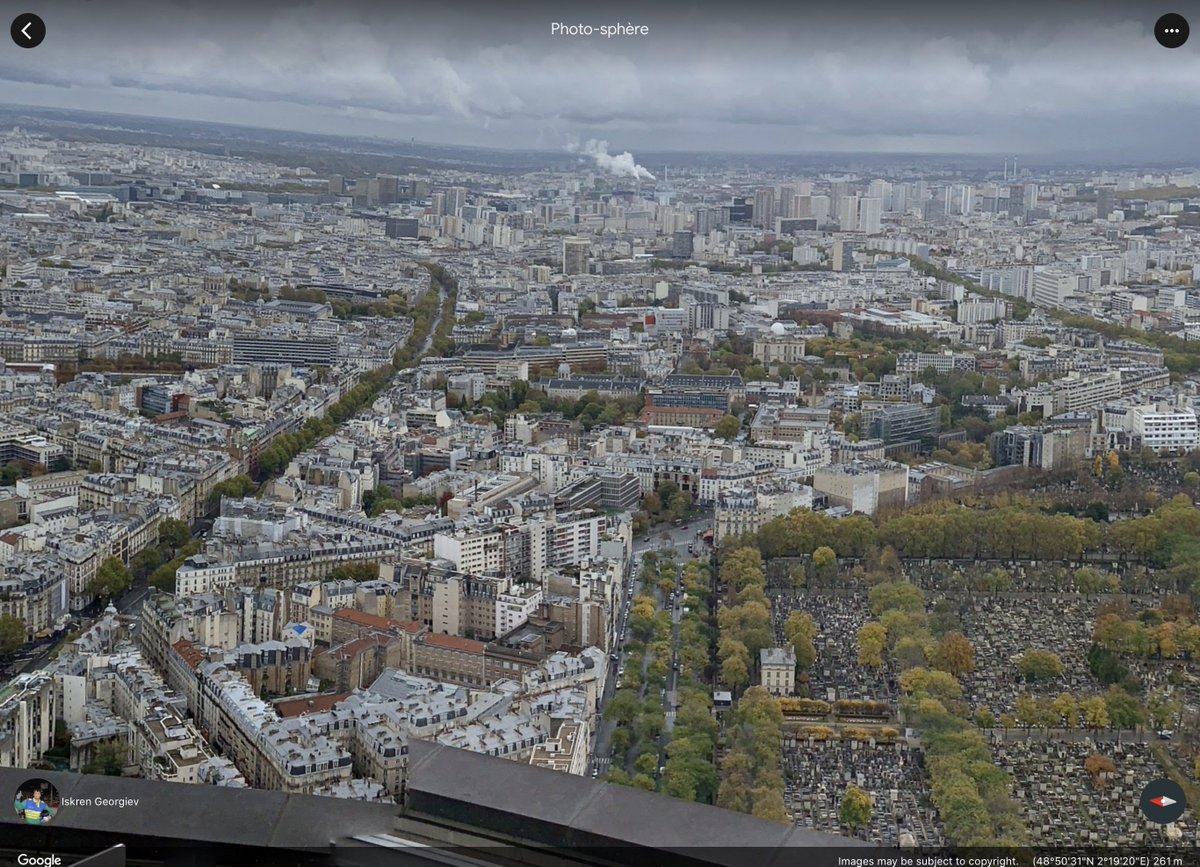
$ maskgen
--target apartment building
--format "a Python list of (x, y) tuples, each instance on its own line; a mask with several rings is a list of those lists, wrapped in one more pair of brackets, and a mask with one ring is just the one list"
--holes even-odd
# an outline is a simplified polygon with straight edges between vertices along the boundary
[(902, 508), (906, 504), (908, 485), (908, 467), (903, 464), (887, 461), (858, 461), (848, 464), (836, 464), (821, 468), (814, 474), (812, 486), (815, 492), (826, 497), (830, 505), (842, 507), (853, 513), (872, 515), (882, 509)]
[(1131, 433), (1142, 448), (1149, 448), (1159, 452), (1176, 452), (1189, 451), (1200, 447), (1200, 429), (1195, 411), (1191, 408), (1175, 409), (1151, 405), (1134, 407), (1129, 411)]
[(54, 740), (57, 700), (54, 679), (49, 672), (40, 671), (19, 675), (0, 689), (0, 767), (29, 767), (41, 760), (45, 752), (53, 746)]

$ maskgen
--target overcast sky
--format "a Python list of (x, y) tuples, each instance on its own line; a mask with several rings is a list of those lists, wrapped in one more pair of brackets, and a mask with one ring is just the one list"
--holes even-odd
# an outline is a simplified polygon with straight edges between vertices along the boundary
[[(293, 129), (511, 148), (563, 149), (571, 140), (605, 139), (612, 150), (933, 152), (1108, 155), (1136, 159), (1185, 159), (1200, 139), (1200, 35), (1178, 50), (1163, 49), (1152, 37), (1153, 23), (1166, 8), (1142, 2), (980, 4), (986, 11), (908, 0), (872, 5), (856, 0), (831, 0), (822, 8), (797, 2), (593, 4), (450, 3), (452, 10), (395, 2), (230, 3), (171, 0), (93, 0), (22, 5), (46, 19), (48, 36), (36, 50), (0, 47), (0, 101)], [(552, 37), (552, 21), (598, 25), (621, 21), (650, 26), (649, 36), (613, 39)]]

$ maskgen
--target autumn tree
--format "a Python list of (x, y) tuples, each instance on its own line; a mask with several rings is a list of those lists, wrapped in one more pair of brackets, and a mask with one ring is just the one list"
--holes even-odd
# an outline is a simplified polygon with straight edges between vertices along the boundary
[(1095, 696), (1082, 701), (1079, 706), (1084, 723), (1088, 729), (1101, 729), (1108, 728), (1110, 724), (1107, 707), (1102, 697)]
[(872, 815), (872, 800), (870, 794), (856, 786), (849, 786), (843, 796), (839, 812), (839, 817), (842, 824), (854, 832), (869, 825)]
[(955, 631), (945, 635), (935, 647), (930, 660), (934, 668), (944, 672), (948, 672), (956, 677), (961, 677), (974, 671), (975, 667), (975, 653), (974, 648), (970, 641), (960, 632)]
[(1106, 775), (1110, 775), (1116, 772), (1116, 767), (1112, 759), (1099, 753), (1093, 753), (1086, 758), (1084, 764), (1085, 770), (1092, 779), (1094, 787), (1101, 790), (1105, 785)]
[(735, 591), (739, 591), (749, 584), (765, 585), (765, 576), (762, 556), (756, 548), (740, 548), (727, 556), (721, 564), (720, 569), (720, 580), (732, 587)]
[(812, 562), (816, 574), (823, 577), (827, 577), (835, 573), (837, 568), (837, 557), (835, 551), (831, 548), (827, 546), (821, 546), (814, 551), (812, 557)]
[(910, 668), (901, 674), (899, 683), (904, 693), (917, 699), (932, 698), (939, 700), (956, 700), (962, 697), (962, 687), (952, 675), (943, 671), (932, 671), (922, 668)]
[(877, 669), (882, 668), (884, 661), (883, 655), (887, 645), (887, 631), (880, 623), (871, 621), (865, 624), (860, 628), (857, 635), (858, 651), (858, 665)]
[(817, 632), (816, 625), (811, 616), (805, 612), (792, 611), (784, 625), (784, 633), (785, 637), (795, 650), (798, 667), (803, 670), (810, 668), (816, 661), (816, 651), (814, 642)]
[(764, 786), (753, 789), (750, 793), (751, 803), (751, 814), (758, 818), (787, 825), (790, 821), (783, 793), (776, 788)]
[(1068, 728), (1073, 728), (1077, 725), (1079, 713), (1079, 706), (1074, 697), (1067, 693), (1062, 693), (1053, 701), (1052, 708), (1062, 725)]

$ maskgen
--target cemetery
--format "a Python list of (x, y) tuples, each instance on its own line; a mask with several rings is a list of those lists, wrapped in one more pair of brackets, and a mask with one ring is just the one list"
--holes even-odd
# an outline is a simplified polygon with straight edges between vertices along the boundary
[(902, 835), (909, 834), (918, 846), (936, 846), (945, 843), (936, 809), (929, 805), (921, 751), (903, 739), (892, 737), (881, 740), (863, 735), (862, 739), (836, 736), (827, 729), (816, 729), (810, 734), (803, 731), (785, 733), (784, 762), (786, 803), (797, 825), (835, 833), (848, 833), (840, 818), (841, 800), (848, 786), (856, 786), (871, 795), (872, 807), (869, 824), (858, 832), (859, 836), (883, 846), (898, 846)]
[[(948, 589), (944, 579), (925, 587), (925, 612), (931, 641), (949, 631), (961, 632), (974, 648), (974, 668), (959, 675), (965, 712), (983, 724), (997, 766), (1010, 774), (1030, 843), (1037, 845), (1177, 845), (1177, 833), (1145, 821), (1137, 799), (1145, 783), (1166, 773), (1152, 749), (1171, 754), (1177, 766), (1191, 771), (1197, 750), (1191, 732), (1200, 710), (1200, 661), (1181, 654), (1166, 659), (1118, 652), (1122, 685), (1132, 692), (1139, 719), (1123, 723), (1111, 704), (1098, 725), (1085, 712), (1085, 701), (1114, 696), (1113, 676), (1098, 677), (1089, 658), (1098, 615), (1117, 607), (1133, 619), (1163, 604), (1162, 596), (1072, 592), (1068, 589), (1013, 590)], [(932, 801), (918, 731), (906, 731), (899, 684), (903, 667), (890, 649), (880, 670), (859, 663), (859, 630), (876, 621), (868, 585), (811, 587), (772, 593), (772, 620), (780, 644), (789, 614), (806, 611), (815, 625), (815, 663), (797, 677), (797, 697), (781, 699), (784, 721), (784, 763), (787, 810), (797, 825), (847, 835), (840, 805), (848, 786), (865, 790), (872, 800), (871, 820), (854, 835), (881, 844), (938, 845), (946, 840), (946, 830)], [(1061, 660), (1061, 673), (1022, 674), (1021, 661), (1030, 650), (1046, 651)], [(1179, 826), (1186, 836), (1195, 834), (1190, 813)], [(1160, 729), (1180, 729), (1166, 738), (1155, 735)], [(1155, 714), (1156, 702), (1170, 708)], [(1056, 708), (1072, 708), (1060, 717)]]
[(1020, 739), (993, 738), (991, 746), (996, 765), (1012, 774), (1017, 786), (1014, 794), (1032, 842), (1036, 846), (1078, 846), (1147, 847), (1177, 845), (1195, 837), (1195, 820), (1191, 808), (1177, 824), (1177, 833), (1145, 819), (1139, 806), (1139, 796), (1146, 783), (1164, 775), (1145, 742), (1096, 742), (1086, 736), (1070, 743), (1033, 736)]

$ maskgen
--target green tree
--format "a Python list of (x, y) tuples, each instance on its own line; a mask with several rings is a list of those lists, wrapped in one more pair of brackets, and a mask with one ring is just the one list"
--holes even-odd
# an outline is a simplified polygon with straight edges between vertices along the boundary
[(1029, 681), (1040, 681), (1051, 680), (1059, 677), (1063, 674), (1064, 666), (1060, 658), (1054, 653), (1038, 649), (1032, 649), (1025, 652), (1018, 661), (1018, 668), (1021, 674)]
[(1120, 687), (1113, 685), (1102, 696), (1111, 725), (1119, 729), (1132, 729), (1144, 723), (1144, 717), (1139, 701)]
[(380, 563), (373, 561), (344, 563), (334, 568), (329, 574), (327, 580), (336, 581), (350, 580), (357, 582), (376, 580), (379, 576)]
[(717, 436), (727, 441), (731, 441), (736, 438), (741, 429), (741, 422), (737, 417), (727, 414), (720, 419), (716, 426), (715, 432)]
[(736, 689), (749, 683), (749, 666), (745, 658), (736, 655), (728, 658), (721, 664), (721, 681), (731, 688)]
[(133, 557), (130, 562), (130, 568), (134, 575), (140, 579), (145, 578), (149, 575), (163, 563), (164, 558), (160, 548), (145, 548)]
[(671, 497), (667, 503), (667, 509), (669, 516), (672, 520), (682, 520), (686, 518), (692, 505), (692, 499), (691, 495), (685, 492), (677, 492)]
[(872, 814), (872, 800), (870, 794), (856, 786), (849, 786), (843, 796), (839, 812), (839, 816), (841, 823), (854, 832), (869, 825)]
[(95, 576), (88, 587), (92, 593), (103, 600), (109, 600), (124, 593), (132, 586), (133, 578), (132, 573), (118, 557), (108, 557), (100, 565)]
[(125, 765), (125, 752), (117, 743), (107, 742), (99, 745), (96, 749), (91, 760), (82, 769), (83, 774), (89, 774), (115, 776), (121, 776)]
[(635, 771), (641, 774), (652, 776), (657, 772), (658, 764), (658, 756), (656, 752), (647, 752), (638, 756), (634, 763)]
[(625, 769), (618, 767), (612, 767), (604, 778), (606, 782), (627, 787), (632, 785), (632, 779)]
[(186, 523), (180, 520), (168, 518), (161, 521), (159, 527), (159, 543), (173, 553), (177, 551), (191, 539), (192, 535), (190, 528)]
[(889, 610), (914, 611), (925, 611), (925, 597), (923, 591), (915, 585), (907, 582), (886, 582), (873, 586), (869, 592), (869, 598), (872, 612), (876, 617)]
[(647, 791), (653, 792), (657, 790), (657, 785), (655, 781), (651, 776), (644, 774), (638, 774), (633, 777), (631, 785), (635, 788), (641, 789)]
[(9, 615), (0, 616), (0, 654), (11, 654), (23, 646), (27, 639), (27, 631), (25, 623), (17, 617)]

